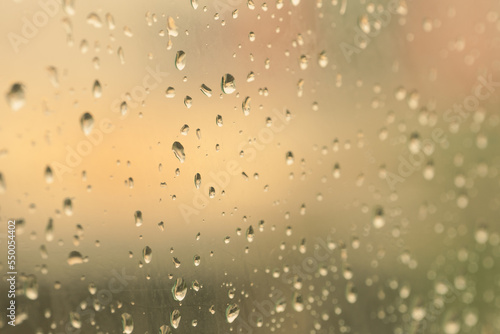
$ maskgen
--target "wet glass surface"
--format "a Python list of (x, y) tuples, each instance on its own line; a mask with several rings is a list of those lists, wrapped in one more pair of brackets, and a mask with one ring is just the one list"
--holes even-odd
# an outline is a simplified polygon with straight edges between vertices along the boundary
[(317, 334), (350, 333), (500, 333), (500, 278), (500, 176), (500, 5), (498, 1), (334, 0), (215, 0), (149, 1), (10, 0), (2, 3), (0, 88), (4, 97), (0, 105), (0, 333), (23, 333), (300, 333)]

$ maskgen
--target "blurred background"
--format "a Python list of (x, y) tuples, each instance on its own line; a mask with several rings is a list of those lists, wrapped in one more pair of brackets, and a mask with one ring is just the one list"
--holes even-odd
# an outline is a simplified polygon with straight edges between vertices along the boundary
[[(500, 22), (498, 1), (330, 0), (219, 0), (145, 1), (11, 0), (2, 2), (0, 86), (4, 97), (0, 105), (0, 275), (0, 332), (5, 333), (391, 333), (500, 333), (500, 188)], [(16, 327), (8, 324), (8, 222), (16, 219)]]

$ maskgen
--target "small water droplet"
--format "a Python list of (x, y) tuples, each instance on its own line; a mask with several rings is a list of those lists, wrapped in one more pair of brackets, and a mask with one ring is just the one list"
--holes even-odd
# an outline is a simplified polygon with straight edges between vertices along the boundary
[(292, 302), (294, 310), (298, 312), (300, 312), (304, 310), (304, 305), (302, 295), (296, 292), (295, 292), (292, 298)]
[(123, 31), (125, 36), (129, 37), (133, 37), (133, 33), (130, 27), (126, 26), (124, 26)]
[(59, 86), (58, 73), (57, 69), (53, 66), (51, 66), (47, 68), (49, 79), (52, 85), (56, 88), (60, 87)]
[(222, 127), (223, 125), (223, 120), (221, 115), (217, 115), (216, 118), (216, 122), (217, 126)]
[(94, 98), (100, 98), (102, 95), (102, 88), (100, 82), (97, 80), (95, 80), (92, 90)]
[(174, 98), (175, 96), (175, 88), (173, 87), (169, 87), (166, 89), (165, 96), (168, 98)]
[(32, 275), (29, 275), (24, 283), (24, 289), (26, 297), (31, 300), (36, 300), (38, 299), (39, 291), (39, 286), (37, 282), (36, 276)]
[(198, 189), (200, 188), (201, 182), (201, 175), (198, 173), (197, 173), (194, 178), (195, 187)]
[(187, 108), (191, 108), (192, 106), (192, 98), (190, 96), (186, 96), (184, 99), (184, 103)]
[(242, 110), (245, 116), (248, 116), (250, 113), (251, 106), (250, 105), (251, 99), (248, 95), (243, 101), (242, 106)]
[(212, 91), (209, 87), (204, 84), (202, 84), (200, 88), (200, 89), (203, 93), (205, 95), (208, 97), (211, 97), (212, 95)]
[(180, 132), (181, 134), (186, 136), (187, 134), (188, 136), (189, 129), (190, 129), (188, 125), (186, 124), (185, 124), (181, 127)]
[(126, 115), (128, 111), (128, 106), (126, 102), (124, 101), (123, 101), (120, 106), (120, 114), (122, 115)]
[(339, 163), (336, 163), (334, 166), (332, 174), (335, 179), (341, 178), (340, 177), (340, 167)]
[(102, 26), (102, 22), (99, 16), (95, 13), (90, 13), (87, 17), (87, 23), (95, 27), (96, 28), (101, 28)]
[(318, 59), (318, 63), (322, 68), (326, 68), (328, 64), (328, 58), (326, 54), (326, 51), (323, 51), (319, 54)]
[(73, 209), (72, 200), (70, 198), (66, 198), (63, 203), (63, 209), (64, 213), (68, 216), (71, 216), (73, 213)]
[(170, 15), (167, 19), (167, 27), (169, 35), (170, 36), (174, 37), (178, 36), (177, 25), (176, 27), (175, 21)]
[(346, 286), (346, 299), (349, 303), (354, 304), (357, 300), (357, 290), (353, 282), (349, 281)]
[(142, 225), (143, 223), (142, 212), (140, 211), (136, 211), (134, 214), (135, 223), (136, 227), (138, 227)]
[(172, 332), (169, 326), (165, 325), (162, 325), (159, 330), (159, 334), (172, 334)]
[(252, 226), (253, 225), (250, 225), (247, 230), (246, 233), (246, 235), (248, 242), (252, 242), (254, 239), (255, 235), (254, 230)]
[(120, 46), (117, 51), (117, 54), (119, 58), (120, 62), (122, 65), (125, 64), (125, 57), (124, 52), (122, 47)]
[(53, 172), (50, 166), (47, 166), (45, 170), (44, 177), (45, 175), (45, 180), (47, 184), (53, 183), (54, 179), (53, 174)]
[(254, 72), (250, 72), (247, 76), (247, 82), (253, 82), (255, 80), (255, 76)]
[(107, 22), (108, 28), (109, 30), (113, 30), (115, 29), (115, 25), (113, 16), (109, 13), (107, 13), (105, 17)]
[(49, 218), (45, 232), (45, 237), (47, 242), (51, 242), (53, 240), (54, 236), (53, 219), (51, 218)]
[(299, 61), (300, 68), (303, 70), (307, 69), (308, 65), (308, 61), (309, 61), (307, 56), (305, 55), (301, 55)]
[(384, 215), (383, 208), (379, 207), (375, 209), (375, 215), (373, 219), (373, 226), (378, 229), (382, 228), (385, 224), (385, 220)]
[(486, 226), (481, 226), (476, 230), (475, 235), (475, 239), (477, 243), (482, 244), (486, 244), (489, 238), (489, 234), (487, 229)]

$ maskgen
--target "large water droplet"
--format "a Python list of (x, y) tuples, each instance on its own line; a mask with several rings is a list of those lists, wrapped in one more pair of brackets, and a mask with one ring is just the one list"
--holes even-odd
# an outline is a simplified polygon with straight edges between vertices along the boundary
[(181, 316), (180, 311), (176, 309), (177, 310), (172, 311), (170, 318), (170, 321), (173, 328), (176, 329), (179, 327), (180, 319), (181, 321)]
[(187, 286), (185, 280), (182, 278), (177, 278), (177, 279), (172, 289), (172, 293), (173, 297), (176, 301), (182, 301), (185, 297), (187, 293)]
[(122, 313), (121, 317), (122, 319), (122, 329), (124, 334), (130, 334), (132, 333), (134, 328), (134, 324), (133, 319), (131, 315), (127, 313)]
[(174, 98), (175, 96), (175, 88), (173, 87), (169, 87), (166, 89), (165, 96), (168, 98)]
[(181, 143), (180, 143), (176, 141), (176, 142), (173, 143), (172, 147), (172, 151), (173, 151), (176, 158), (182, 163), (185, 161), (185, 157), (184, 148)]
[(225, 315), (226, 313), (226, 319), (228, 323), (233, 323), (234, 321), (238, 316), (240, 312), (239, 306), (236, 304), (230, 304), (226, 309)]
[(175, 65), (178, 70), (183, 70), (185, 66), (186, 62), (186, 53), (183, 51), (181, 50), (176, 53), (175, 61)]
[(188, 125), (186, 124), (185, 124), (181, 127), (180, 132), (181, 134), (186, 136), (187, 134), (188, 136), (189, 129), (190, 129)]
[(97, 80), (95, 80), (92, 90), (94, 98), (100, 98), (102, 95), (102, 88), (100, 82)]
[(146, 246), (143, 250), (142, 255), (143, 253), (143, 259), (146, 264), (150, 263), (152, 259), (152, 249), (148, 246)]
[(83, 258), (81, 254), (77, 251), (72, 251), (69, 255), (67, 261), (67, 262), (70, 266), (83, 263)]
[(94, 120), (92, 115), (88, 112), (86, 112), (81, 116), (80, 121), (81, 126), (84, 133), (84, 134), (88, 136), (91, 132), (94, 124)]
[(80, 313), (76, 312), (70, 312), (70, 322), (73, 327), (77, 329), (81, 328), (82, 324), (81, 320)]
[(221, 82), (221, 86), (222, 90), (225, 94), (230, 94), (234, 92), (236, 90), (235, 81), (234, 77), (230, 74), (225, 74), (222, 78)]
[(24, 87), (21, 83), (16, 83), (11, 86), (11, 90), (7, 93), (6, 98), (8, 103), (10, 107), (13, 111), (17, 111), (25, 105), (25, 98)]

